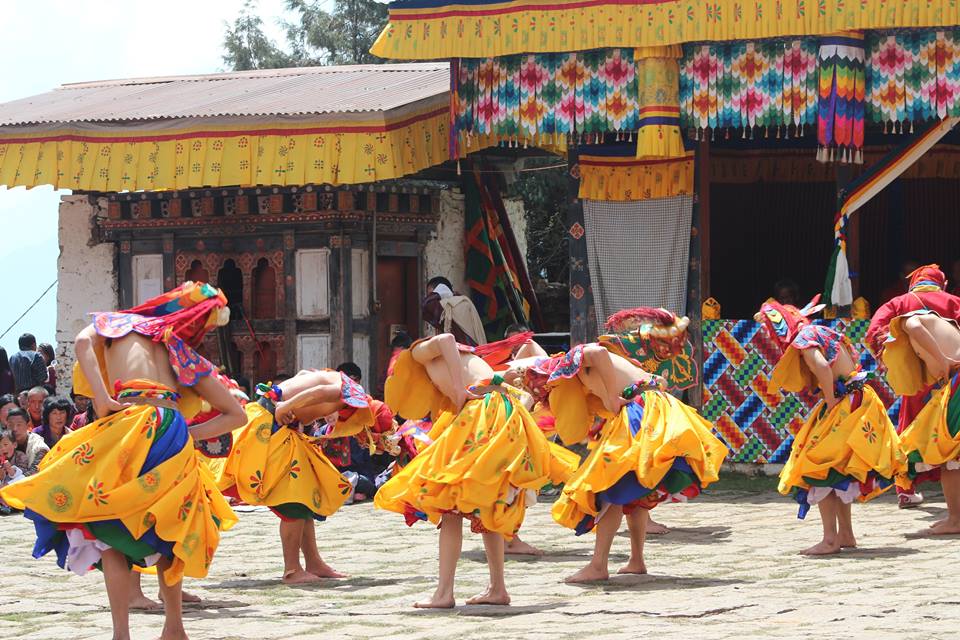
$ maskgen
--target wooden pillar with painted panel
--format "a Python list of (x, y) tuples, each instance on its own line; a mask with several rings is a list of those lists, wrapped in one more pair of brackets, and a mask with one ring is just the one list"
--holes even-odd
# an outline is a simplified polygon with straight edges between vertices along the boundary
[(127, 309), (134, 306), (133, 299), (133, 282), (131, 244), (130, 239), (124, 239), (119, 242), (119, 253), (117, 269), (119, 300), (119, 309)]
[(578, 153), (571, 149), (568, 154), (568, 169), (567, 173), (568, 189), (572, 196), (567, 208), (566, 226), (568, 235), (569, 267), (570, 346), (591, 342), (596, 336), (596, 324), (593, 293), (591, 283), (582, 200), (578, 197), (579, 189), (579, 170)]
[(296, 244), (295, 231), (288, 229), (283, 231), (283, 283), (285, 295), (284, 307), (281, 311), (284, 319), (283, 329), (284, 335), (283, 372), (293, 375), (297, 372), (297, 304), (296, 279), (296, 261), (295, 254)]
[(168, 291), (175, 287), (176, 277), (176, 255), (174, 249), (174, 243), (175, 239), (174, 234), (170, 233), (162, 235), (162, 247), (163, 275), (164, 291)]

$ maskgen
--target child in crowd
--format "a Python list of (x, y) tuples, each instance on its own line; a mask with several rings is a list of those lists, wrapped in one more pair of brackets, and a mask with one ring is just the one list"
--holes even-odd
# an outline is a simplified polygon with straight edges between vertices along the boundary
[[(17, 465), (18, 456), (23, 457), (25, 462), (25, 455), (21, 452), (17, 452), (14, 437), (9, 431), (0, 431), (0, 488), (25, 477), (22, 468)], [(0, 499), (0, 514), (7, 515), (12, 511), (11, 507)]]

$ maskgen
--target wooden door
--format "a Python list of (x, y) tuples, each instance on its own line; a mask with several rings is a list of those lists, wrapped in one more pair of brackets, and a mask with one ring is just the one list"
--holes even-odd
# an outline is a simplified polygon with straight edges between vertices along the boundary
[(378, 354), (377, 377), (382, 382), (391, 354), (391, 343), (394, 330), (399, 328), (405, 331), (415, 340), (419, 335), (419, 286), (417, 264), (417, 259), (413, 257), (390, 257), (380, 256), (377, 261), (377, 298), (380, 304), (378, 316), (377, 337)]

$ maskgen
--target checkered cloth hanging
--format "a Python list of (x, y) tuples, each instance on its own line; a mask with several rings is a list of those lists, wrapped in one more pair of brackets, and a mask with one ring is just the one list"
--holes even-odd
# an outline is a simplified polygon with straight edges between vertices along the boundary
[(693, 197), (687, 195), (644, 201), (617, 201), (583, 200), (589, 267), (598, 325), (602, 326), (608, 317), (618, 311), (639, 306), (662, 307), (681, 315), (686, 313), (686, 293)]

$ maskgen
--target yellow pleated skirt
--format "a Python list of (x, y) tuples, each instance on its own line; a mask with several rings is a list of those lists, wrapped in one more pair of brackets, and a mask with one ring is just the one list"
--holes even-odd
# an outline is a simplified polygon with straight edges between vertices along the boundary
[(282, 518), (311, 518), (322, 519), (334, 513), (345, 503), (353, 487), (323, 453), (321, 447), (312, 439), (293, 429), (275, 425), (273, 414), (257, 402), (250, 402), (245, 409), (248, 420), (246, 426), (235, 432), (233, 446), (223, 467), (218, 483), (221, 490), (240, 499), (247, 504), (269, 506)]
[(468, 401), (459, 413), (443, 413), (436, 420), (431, 431), (432, 443), (411, 460), (409, 464), (380, 488), (375, 497), (375, 507), (403, 514), (410, 525), (421, 519), (437, 524), (444, 513), (457, 513), (469, 518), (476, 530), (500, 533), (510, 540), (518, 531), (529, 503), (528, 491), (536, 492), (549, 483), (561, 484), (574, 472), (579, 461), (577, 454), (548, 441), (528, 411), (518, 402), (499, 393), (490, 393), (483, 398)]
[(668, 394), (656, 391), (646, 391), (638, 402), (630, 403), (604, 425), (595, 448), (563, 489), (561, 496), (553, 506), (552, 515), (558, 523), (581, 534), (592, 530), (604, 504), (651, 508), (664, 500), (685, 500), (696, 496), (701, 489), (716, 481), (728, 449), (712, 432), (712, 425), (694, 410)]

